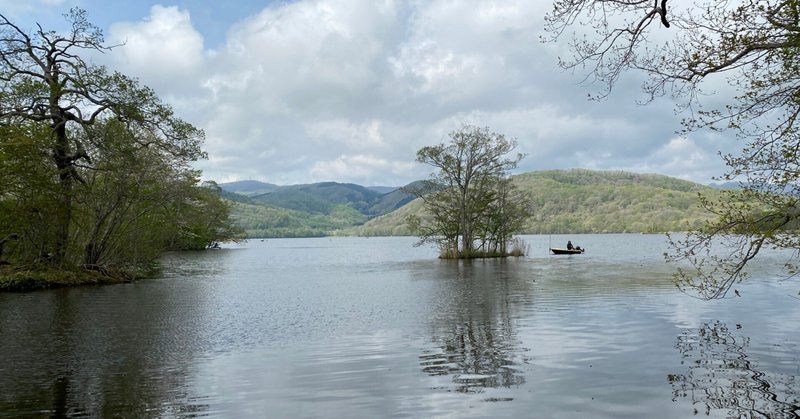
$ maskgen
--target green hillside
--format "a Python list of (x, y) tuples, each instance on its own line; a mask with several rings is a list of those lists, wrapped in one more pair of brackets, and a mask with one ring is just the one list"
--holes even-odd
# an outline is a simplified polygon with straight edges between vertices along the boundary
[[(518, 188), (531, 193), (534, 203), (534, 210), (519, 233), (536, 234), (565, 233), (605, 233), (626, 232), (649, 233), (686, 230), (688, 224), (696, 228), (710, 215), (697, 207), (699, 191), (713, 195), (718, 192), (710, 187), (661, 175), (574, 169), (531, 172), (514, 176), (513, 180)], [(346, 230), (347, 234), (370, 235), (397, 235), (410, 234), (405, 224), (406, 217), (413, 213), (420, 214), (423, 207), (416, 201), (398, 210), (371, 220), (359, 227)]]
[(279, 188), (279, 186), (274, 184), (261, 182), (253, 180), (246, 180), (242, 181), (220, 183), (219, 186), (225, 191), (247, 196), (252, 196), (271, 192)]
[[(617, 232), (650, 233), (669, 231), (686, 231), (687, 225), (698, 227), (709, 215), (698, 207), (698, 192), (713, 194), (719, 193), (717, 189), (662, 175), (574, 169), (531, 172), (514, 176), (513, 180), (519, 189), (532, 193), (535, 208), (519, 233), (539, 234), (562, 233), (613, 233)], [(334, 235), (409, 235), (406, 220), (409, 214), (423, 215), (421, 204), (399, 189), (383, 194), (378, 191), (352, 184), (327, 182), (307, 185), (281, 186), (268, 193), (247, 196), (227, 190), (222, 195), (233, 202), (232, 216), (250, 237), (300, 237)]]
[[(366, 216), (377, 215), (369, 210), (381, 201), (382, 193), (354, 184), (331, 182), (324, 182), (314, 184), (285, 186), (268, 193), (251, 197), (253, 201), (293, 210), (321, 214), (328, 214), (339, 205), (347, 205)], [(392, 207), (383, 213), (396, 209)]]
[(233, 202), (232, 214), (238, 225), (246, 230), (249, 237), (301, 237), (330, 235), (339, 230), (363, 224), (370, 218), (391, 212), (411, 201), (412, 197), (398, 188), (383, 187), (369, 188), (349, 183), (326, 182), (300, 185), (278, 186), (266, 193), (253, 194), (254, 190), (264, 189), (267, 184), (251, 181), (220, 184), (223, 198)]
[(327, 214), (313, 213), (288, 209), (266, 204), (260, 204), (246, 203), (233, 201), (231, 215), (235, 223), (246, 231), (248, 237), (252, 238), (275, 237), (315, 237), (331, 235), (335, 231), (362, 224), (366, 221), (367, 217), (346, 204), (332, 205)]
[(422, 209), (422, 201), (417, 199), (390, 213), (371, 219), (362, 225), (352, 227), (338, 232), (339, 235), (370, 236), (395, 236), (412, 235), (407, 226), (406, 220), (409, 215), (419, 215), (424, 216)]
[(687, 224), (697, 228), (711, 215), (698, 207), (698, 192), (712, 194), (719, 193), (709, 187), (686, 181), (661, 175), (618, 172), (605, 172), (583, 170), (547, 171), (522, 174), (513, 179), (520, 189), (531, 192), (534, 200), (534, 212), (524, 226), (524, 233), (597, 233), (630, 232), (648, 233), (687, 230)]

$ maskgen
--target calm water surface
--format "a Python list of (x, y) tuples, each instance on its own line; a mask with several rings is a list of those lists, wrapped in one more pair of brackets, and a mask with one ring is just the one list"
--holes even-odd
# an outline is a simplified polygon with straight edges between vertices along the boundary
[[(0, 416), (265, 417), (693, 417), (799, 417), (800, 409), (800, 284), (797, 280), (778, 281), (786, 254), (773, 253), (752, 268), (753, 280), (736, 286), (743, 297), (703, 303), (678, 291), (671, 282), (671, 267), (664, 264), (665, 237), (657, 235), (593, 235), (585, 236), (527, 236), (532, 253), (526, 258), (464, 262), (438, 260), (436, 249), (412, 246), (414, 238), (341, 238), (258, 240), (216, 251), (169, 254), (164, 260), (164, 276), (132, 284), (0, 295)], [(563, 246), (568, 238), (589, 250), (582, 256), (548, 256), (548, 245)]]

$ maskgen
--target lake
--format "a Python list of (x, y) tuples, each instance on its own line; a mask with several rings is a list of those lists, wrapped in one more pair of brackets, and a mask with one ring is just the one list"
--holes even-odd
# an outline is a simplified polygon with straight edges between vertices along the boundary
[[(664, 263), (665, 237), (660, 235), (522, 236), (531, 249), (529, 256), (504, 260), (440, 261), (434, 248), (413, 246), (414, 238), (334, 238), (253, 240), (214, 251), (168, 254), (161, 277), (121, 285), (0, 294), (0, 416), (249, 417), (297, 418), (334, 417), (632, 417), (800, 417), (800, 281), (783, 279), (781, 267), (790, 254), (773, 250), (751, 267), (751, 280), (735, 286), (742, 296), (706, 302), (681, 293), (670, 280), (674, 267)], [(568, 239), (588, 250), (584, 255), (550, 256), (548, 246), (563, 247)]]

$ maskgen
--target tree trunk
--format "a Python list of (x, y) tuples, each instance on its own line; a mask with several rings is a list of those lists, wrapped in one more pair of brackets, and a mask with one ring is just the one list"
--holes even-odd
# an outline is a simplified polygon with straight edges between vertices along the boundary
[(462, 239), (460, 257), (471, 257), (473, 250), (473, 240), (471, 222), (469, 215), (470, 206), (468, 202), (468, 183), (463, 189), (461, 193), (461, 201), (460, 216), (461, 220), (460, 225), (460, 231)]
[(59, 208), (54, 220), (55, 226), (55, 235), (54, 247), (51, 259), (51, 263), (56, 266), (61, 266), (65, 260), (69, 243), (70, 227), (72, 212), (73, 182), (72, 169), (72, 162), (70, 159), (70, 149), (64, 121), (53, 121), (53, 133), (55, 136), (55, 142), (53, 152), (53, 158), (58, 171), (59, 181)]

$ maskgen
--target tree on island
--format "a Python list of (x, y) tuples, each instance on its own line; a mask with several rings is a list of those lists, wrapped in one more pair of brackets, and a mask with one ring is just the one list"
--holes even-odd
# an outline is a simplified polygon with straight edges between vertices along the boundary
[[(797, 233), (800, 217), (800, 135), (799, 130), (800, 101), (800, 2), (793, 0), (771, 0), (734, 3), (723, 0), (692, 2), (605, 0), (555, 0), (553, 9), (547, 17), (547, 28), (555, 41), (573, 25), (582, 33), (593, 30), (595, 35), (575, 36), (571, 44), (574, 58), (560, 62), (567, 69), (589, 69), (591, 76), (604, 85), (598, 97), (605, 97), (626, 70), (642, 71), (649, 77), (642, 86), (649, 100), (670, 95), (681, 110), (691, 111), (683, 122), (683, 134), (700, 129), (731, 130), (745, 144), (740, 154), (722, 156), (730, 169), (718, 179), (741, 181), (742, 191), (727, 191), (718, 199), (701, 196), (701, 205), (717, 217), (701, 228), (692, 230), (684, 239), (671, 239), (671, 252), (665, 256), (669, 261), (688, 262), (690, 267), (679, 269), (675, 280), (682, 290), (696, 292), (704, 299), (724, 298), (734, 284), (745, 278), (744, 267), (766, 247), (800, 249), (800, 237)], [(704, 83), (725, 76), (738, 95), (723, 107), (703, 108)], [(791, 262), (786, 264), (788, 272), (793, 275), (797, 271)], [(730, 245), (721, 253), (719, 245)]]
[[(82, 55), (107, 51), (101, 31), (87, 20), (85, 10), (73, 9), (65, 16), (70, 24), (68, 32), (45, 31), (41, 26), (29, 34), (0, 13), (0, 214), (0, 236), (14, 235), (19, 238), (7, 252), (22, 266), (32, 267), (46, 265), (63, 268), (79, 265), (96, 268), (103, 265), (132, 270), (152, 262), (168, 246), (197, 248), (202, 243), (241, 237), (241, 233), (230, 228), (229, 209), (219, 198), (219, 190), (198, 185), (200, 172), (191, 169), (191, 163), (206, 156), (201, 148), (204, 138), (203, 131), (182, 120), (148, 88), (127, 76), (87, 62)], [(201, 230), (206, 237), (184, 240)], [(198, 208), (214, 208), (211, 216)]]
[[(512, 239), (512, 233), (518, 229), (529, 214), (530, 197), (516, 189), (508, 177), (508, 172), (515, 167), (524, 156), (519, 154), (512, 158), (504, 157), (516, 147), (516, 141), (484, 128), (466, 126), (450, 133), (451, 143), (425, 147), (417, 151), (417, 160), (438, 169), (428, 179), (406, 190), (422, 200), (427, 216), (411, 216), (408, 220), (411, 230), (420, 236), (419, 244), (430, 242), (438, 244), (443, 258), (467, 258), (510, 255), (507, 248)], [(519, 255), (523, 251), (517, 247), (512, 253)]]

